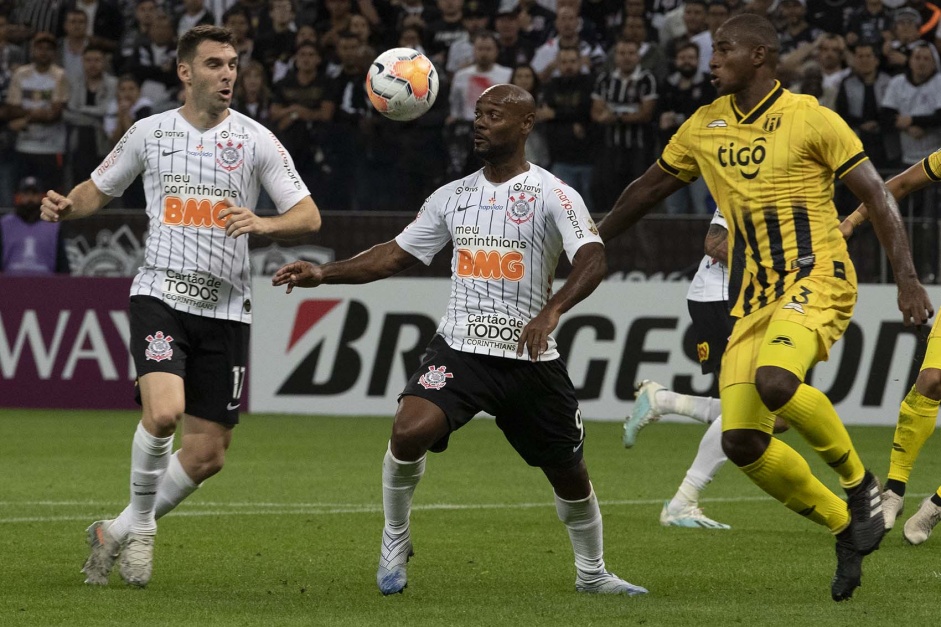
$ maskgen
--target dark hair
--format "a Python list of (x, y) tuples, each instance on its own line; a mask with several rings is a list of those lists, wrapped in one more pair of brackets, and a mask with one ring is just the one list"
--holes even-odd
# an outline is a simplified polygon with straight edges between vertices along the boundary
[(227, 29), (210, 25), (199, 25), (188, 30), (180, 37), (177, 48), (177, 58), (179, 62), (191, 63), (195, 56), (198, 45), (204, 41), (213, 41), (219, 43), (228, 45), (234, 48), (234, 37), (231, 31)]
[(533, 84), (531, 94), (534, 98), (540, 93), (541, 87), (541, 82), (538, 74), (530, 64), (526, 63), (519, 63), (513, 68), (510, 80), (511, 85), (516, 77), (519, 70), (529, 70), (533, 77)]
[(674, 52), (674, 58), (682, 51), (688, 49), (695, 49), (697, 56), (701, 56), (701, 51), (699, 45), (691, 41), (685, 41), (677, 46)]
[(476, 43), (480, 39), (487, 39), (491, 41), (499, 48), (500, 45), (498, 35), (492, 31), (484, 30), (477, 33), (473, 36), (472, 43)]
[(97, 52), (103, 55), (107, 56), (110, 52), (98, 44), (89, 44), (82, 53), (84, 54), (90, 52)]
[(341, 39), (354, 39), (359, 40), (359, 37), (347, 28), (340, 31), (337, 35), (338, 40)]
[(141, 82), (135, 74), (129, 72), (122, 74), (118, 77), (118, 84), (125, 82), (132, 82), (140, 88)]
[(560, 53), (563, 51), (573, 51), (577, 53), (581, 58), (581, 51), (578, 45), (563, 45), (559, 44), (558, 53)]
[(65, 13), (66, 16), (73, 14), (81, 14), (83, 18), (87, 19), (88, 15), (82, 10), (76, 7), (68, 9)]
[(237, 15), (241, 15), (246, 21), (248, 25), (248, 32), (247, 36), (250, 38), (254, 38), (254, 29), (252, 24), (251, 13), (240, 4), (235, 4), (223, 13), (222, 20), (224, 26), (230, 17)]

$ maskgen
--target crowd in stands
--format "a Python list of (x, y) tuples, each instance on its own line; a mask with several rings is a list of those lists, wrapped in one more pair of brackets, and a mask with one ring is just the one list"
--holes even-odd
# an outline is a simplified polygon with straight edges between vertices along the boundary
[[(268, 126), (290, 151), (320, 207), (327, 210), (414, 210), (439, 184), (479, 168), (471, 149), (474, 103), (482, 91), (494, 83), (512, 82), (530, 91), (538, 104), (536, 129), (526, 146), (530, 161), (549, 168), (580, 191), (593, 211), (607, 212), (624, 186), (653, 163), (663, 143), (697, 107), (716, 97), (708, 77), (713, 35), (724, 20), (744, 10), (768, 15), (781, 35), (780, 81), (792, 91), (809, 94), (844, 117), (857, 132), (875, 165), (888, 172), (917, 162), (941, 145), (941, 85), (938, 46), (941, 41), (941, 7), (924, 0), (296, 0), (0, 0), (0, 207), (12, 207), (15, 187), (24, 176), (35, 175), (61, 191), (86, 178), (135, 120), (181, 105), (175, 55), (176, 37), (193, 26), (212, 22), (235, 32), (241, 70), (232, 107)], [(392, 122), (373, 111), (363, 89), (365, 73), (378, 52), (398, 46), (419, 49), (435, 63), (442, 81), (436, 104), (429, 113), (410, 123)], [(707, 213), (707, 190), (698, 183), (671, 198), (664, 210), (673, 214)], [(119, 201), (126, 207), (143, 207), (143, 190), (138, 186)]]

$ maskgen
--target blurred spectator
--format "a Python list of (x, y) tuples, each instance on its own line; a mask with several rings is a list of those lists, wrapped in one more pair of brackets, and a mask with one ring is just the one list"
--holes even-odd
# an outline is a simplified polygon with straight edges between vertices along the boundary
[(122, 39), (124, 21), (121, 12), (116, 3), (109, 0), (73, 0), (69, 8), (76, 8), (85, 12), (87, 17), (87, 27), (86, 34), (91, 38), (93, 43), (109, 52), (116, 52)]
[(683, 3), (682, 12), (683, 32), (666, 43), (668, 56), (674, 56), (677, 46), (689, 41), (695, 43), (700, 49), (702, 58), (711, 58), (711, 34), (708, 27), (707, 17), (708, 13), (706, 0), (687, 0)]
[[(528, 161), (545, 168), (549, 168), (550, 158), (548, 144), (542, 119), (537, 115), (534, 127), (527, 139), (525, 146), (525, 156)], [(524, 89), (531, 94), (538, 108), (542, 100), (540, 81), (531, 66), (527, 64), (523, 64), (515, 66), (509, 83)]]
[(845, 38), (848, 45), (852, 47), (860, 43), (875, 45), (877, 53), (881, 53), (883, 43), (892, 39), (891, 27), (892, 23), (892, 18), (890, 13), (886, 8), (881, 0), (865, 0), (864, 5), (854, 10), (848, 19)]
[(873, 43), (858, 43), (854, 49), (851, 66), (852, 73), (841, 83), (836, 100), (836, 111), (845, 120), (861, 139), (866, 154), (877, 168), (884, 169), (893, 165), (898, 156), (898, 139), (894, 129), (884, 134), (880, 120), (880, 108), (892, 77), (879, 70), (878, 48)]
[(450, 114), (445, 122), (445, 141), (449, 156), (449, 165), (448, 178), (459, 178), (471, 171), (477, 169), (476, 160), (471, 163), (470, 156), (472, 130), (477, 99), (488, 88), (496, 84), (509, 83), (512, 73), (511, 68), (496, 64), (498, 48), (496, 35), (488, 31), (476, 34), (473, 42), (475, 63), (456, 72), (452, 82), (450, 94)]
[(811, 46), (824, 31), (812, 26), (806, 21), (806, 0), (781, 0), (778, 8), (783, 22), (783, 28), (779, 31), (779, 35), (781, 44), (780, 53), (782, 63), (787, 63), (787, 55), (796, 51), (800, 46)]
[(249, 16), (252, 31), (257, 35), (260, 31), (264, 31), (270, 28), (269, 0), (238, 0), (234, 6), (244, 10)]
[(556, 15), (555, 25), (557, 35), (548, 39), (546, 43), (539, 47), (536, 51), (532, 61), (532, 66), (541, 80), (545, 81), (557, 74), (557, 56), (560, 46), (578, 46), (584, 63), (582, 71), (588, 73), (595, 68), (600, 68), (605, 59), (605, 53), (601, 46), (585, 40), (579, 36), (579, 17), (573, 8), (564, 6), (559, 9)]
[(64, 30), (64, 37), (59, 40), (58, 61), (65, 71), (70, 86), (74, 86), (83, 76), (83, 52), (91, 41), (86, 32), (88, 19), (84, 11), (77, 9), (70, 9), (65, 13)]
[(315, 25), (319, 43), (324, 54), (332, 55), (340, 32), (348, 29), (353, 10), (353, 0), (324, 0), (327, 14), (320, 16)]
[(416, 26), (405, 26), (400, 33), (398, 46), (410, 48), (424, 54), (425, 52), (422, 42), (422, 32), (420, 28)]
[[(7, 106), (7, 95), (12, 79), (13, 72), (25, 62), (25, 55), (21, 47), (7, 41), (6, 37), (8, 21), (5, 15), (0, 14), (0, 154), (8, 155), (13, 153), (16, 137), (16, 133), (8, 126), (7, 122), (15, 117), (18, 108)], [(17, 165), (14, 159), (4, 158), (0, 160), (0, 208), (12, 206), (14, 189), (16, 184)]]
[(360, 39), (363, 44), (378, 50), (381, 40), (379, 36), (375, 31), (369, 21), (364, 16), (357, 14), (353, 14), (350, 19), (349, 30)]
[(316, 45), (303, 41), (298, 47), (294, 57), (295, 68), (282, 79), (274, 84), (271, 111), (271, 120), (277, 136), (292, 156), (304, 181), (312, 189), (321, 189), (329, 169), (322, 146), (324, 128), (333, 118), (335, 110), (334, 82), (319, 71), (322, 58)]
[[(153, 114), (154, 110), (154, 104), (151, 99), (143, 95), (141, 84), (133, 74), (124, 74), (118, 79), (116, 100), (110, 102), (105, 115), (103, 127), (111, 146), (115, 146), (129, 129), (137, 122)], [(125, 191), (121, 198), (122, 208), (131, 209), (140, 209), (146, 206), (142, 177), (137, 177)]]
[[(301, 45), (308, 43), (316, 46), (320, 50), (318, 43), (318, 34), (312, 25), (301, 25), (298, 29), (294, 37), (294, 48), (295, 52), (300, 49)], [(294, 56), (293, 56), (285, 62), (279, 60), (274, 63), (274, 69), (265, 67), (270, 76), (272, 84), (276, 83), (287, 76), (291, 72), (295, 70)]]
[(62, 159), (66, 143), (66, 129), (61, 115), (69, 98), (69, 89), (64, 70), (53, 62), (55, 56), (56, 40), (52, 34), (40, 32), (34, 35), (31, 46), (31, 64), (20, 66), (13, 74), (7, 97), (7, 104), (15, 108), (16, 117), (8, 125), (18, 133), (15, 148), (21, 173), (41, 172), (49, 185), (55, 189), (62, 189)]
[(224, 13), (222, 20), (223, 26), (232, 32), (234, 37), (236, 51), (239, 57), (239, 68), (247, 66), (253, 58), (254, 52), (254, 34), (251, 25), (251, 21), (249, 13), (242, 7), (236, 5)]
[[(558, 20), (558, 12), (562, 9), (571, 9), (573, 13), (577, 16), (577, 24), (576, 31), (579, 38), (592, 44), (602, 44), (604, 41), (604, 34), (596, 23), (584, 15), (582, 11), (582, 0), (556, 0), (555, 6), (556, 18)], [(547, 40), (553, 38), (557, 38), (560, 34), (557, 28), (557, 24), (553, 23), (553, 27), (550, 31)]]
[(626, 185), (641, 174), (653, 161), (655, 142), (652, 122), (657, 104), (658, 92), (656, 81), (652, 74), (640, 68), (639, 46), (635, 43), (621, 39), (617, 43), (615, 49), (615, 68), (599, 76), (592, 97), (592, 120), (604, 128), (604, 140), (596, 154), (597, 158), (594, 176), (595, 190), (595, 208), (600, 211), (608, 211)]
[(176, 24), (176, 36), (178, 38), (193, 27), (200, 25), (214, 25), (216, 22), (216, 17), (207, 7), (204, 0), (182, 0), (182, 4), (183, 12), (177, 17)]
[(713, 37), (716, 31), (730, 16), (730, 11), (725, 0), (708, 0), (706, 8), (706, 29), (689, 38), (699, 49), (699, 70), (704, 74), (710, 74), (710, 63), (712, 56)]
[(922, 0), (907, 0), (907, 7), (911, 8), (918, 12), (921, 22), (919, 29), (919, 34), (920, 38), (929, 43), (935, 43), (936, 39), (936, 34), (941, 23), (941, 9), (936, 4)]
[(861, 0), (806, 0), (807, 12), (807, 19), (810, 24), (824, 32), (835, 34), (845, 33), (848, 21), (854, 10), (861, 4)]
[(519, 14), (519, 8), (513, 8), (499, 9), (494, 21), (495, 29), (498, 36), (500, 48), (497, 63), (509, 67), (515, 67), (521, 64), (530, 64), (535, 51), (535, 45), (530, 41), (521, 37)]
[[(657, 43), (650, 40), (650, 33), (644, 18), (628, 14), (624, 21), (620, 37), (638, 44), (641, 57), (641, 67), (651, 72), (660, 84), (667, 75), (669, 66), (667, 57), (662, 47)], [(609, 69), (614, 67), (614, 46), (611, 47), (605, 67)]]
[(555, 18), (555, 13), (535, 0), (501, 0), (500, 10), (518, 7), (522, 36), (536, 47), (545, 43), (553, 26)]
[(20, 181), (14, 203), (15, 211), (0, 218), (0, 273), (8, 275), (37, 275), (59, 273), (69, 274), (70, 270), (59, 223), (51, 223), (40, 220), (40, 207), (45, 191), (36, 178), (30, 175)]
[(902, 164), (907, 167), (918, 163), (941, 145), (941, 76), (938, 72), (938, 53), (932, 44), (921, 42), (912, 51), (909, 58), (908, 71), (892, 78), (883, 99), (881, 113), (884, 128), (895, 128), (900, 132), (901, 155)]
[(256, 60), (250, 60), (244, 66), (240, 66), (233, 97), (232, 108), (237, 111), (246, 115), (264, 125), (270, 127), (270, 112), (272, 92), (267, 83), (267, 75), (261, 63)]
[(593, 205), (591, 197), (593, 164), (593, 139), (591, 113), (594, 80), (592, 76), (581, 73), (582, 61), (578, 47), (564, 47), (559, 50), (558, 61), (559, 76), (550, 79), (543, 91), (543, 102), (537, 110), (537, 119), (544, 120), (553, 173), (578, 191), (591, 212)]
[(893, 13), (894, 21), (892, 29), (893, 39), (884, 44), (884, 54), (887, 72), (894, 75), (908, 70), (908, 59), (913, 49), (919, 45), (921, 40), (919, 32), (922, 22), (920, 14), (914, 9), (904, 6)]
[[(675, 72), (668, 77), (664, 83), (658, 100), (660, 141), (663, 146), (676, 131), (699, 107), (712, 102), (716, 96), (716, 92), (709, 81), (709, 77), (699, 69), (699, 48), (694, 42), (688, 42), (678, 47), (674, 60)], [(704, 182), (700, 178), (669, 196), (664, 203), (668, 214), (708, 214), (707, 199), (709, 195)]]
[(134, 13), (134, 26), (125, 30), (120, 46), (121, 63), (114, 62), (116, 66), (123, 67), (126, 60), (134, 56), (138, 48), (149, 44), (150, 30), (158, 14), (158, 8), (155, 0), (138, 0)]
[(87, 179), (107, 154), (112, 146), (104, 129), (104, 119), (109, 107), (115, 106), (117, 95), (117, 77), (105, 72), (106, 54), (102, 47), (90, 46), (83, 53), (83, 74), (71, 87), (70, 99), (62, 116), (69, 128), (68, 154), (70, 183), (65, 187), (71, 187)]
[[(474, 40), (478, 34), (486, 31), (489, 21), (489, 16), (476, 7), (465, 7), (463, 12), (462, 23), (467, 34), (467, 38), (456, 41), (451, 45), (447, 55), (446, 72), (453, 77), (458, 70), (471, 66), (474, 62)], [(421, 28), (415, 25), (416, 28)]]
[(444, 65), (447, 58), (448, 50), (455, 41), (468, 41), (468, 33), (464, 26), (462, 18), (462, 10), (463, 0), (436, 0), (438, 12), (437, 17), (428, 21), (427, 26), (426, 52), (435, 65)]
[(7, 35), (10, 42), (26, 45), (37, 33), (58, 33), (60, 22), (60, 12), (66, 8), (66, 0), (15, 0), (13, 11), (9, 16), (9, 25)]
[[(813, 80), (817, 80), (815, 72), (819, 71), (819, 89), (814, 89), (813, 93), (824, 107), (834, 109), (839, 85), (850, 72), (849, 68), (843, 66), (846, 55), (846, 43), (841, 35), (823, 32), (811, 45), (803, 45), (783, 59), (779, 67), (779, 72), (782, 76), (794, 77), (795, 82), (802, 83), (809, 64), (813, 64)], [(800, 93), (811, 93), (805, 89)]]
[(617, 13), (622, 4), (622, 0), (582, 0), (580, 14), (584, 18), (592, 23), (598, 30), (599, 41), (604, 46), (605, 35), (608, 31), (610, 25), (608, 21), (611, 16)]
[(155, 18), (150, 30), (149, 41), (137, 48), (132, 56), (126, 62), (122, 72), (133, 74), (140, 85), (142, 93), (151, 100), (156, 111), (164, 110), (168, 105), (172, 105), (179, 87), (179, 80), (177, 75), (175, 31), (169, 16), (160, 12)]
[(254, 48), (255, 58), (259, 60), (269, 72), (273, 71), (276, 63), (287, 63), (294, 53), (297, 28), (294, 22), (294, 13), (292, 0), (271, 0), (269, 14), (271, 27), (264, 31), (258, 31)]

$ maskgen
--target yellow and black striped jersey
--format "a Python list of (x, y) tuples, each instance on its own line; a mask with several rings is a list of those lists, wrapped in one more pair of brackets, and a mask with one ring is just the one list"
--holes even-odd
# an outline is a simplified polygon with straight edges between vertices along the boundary
[(932, 153), (922, 161), (923, 168), (928, 178), (932, 181), (937, 182), (941, 181), (941, 148)]
[(687, 182), (702, 175), (716, 202), (726, 216), (729, 228), (730, 270), (729, 294), (733, 316), (742, 317), (776, 300), (800, 278), (811, 275), (839, 276), (855, 283), (855, 275), (844, 240), (838, 229), (839, 221), (833, 201), (834, 176), (842, 177), (867, 158), (860, 140), (836, 113), (819, 105), (814, 97), (790, 93), (777, 82), (771, 92), (749, 112), (740, 111), (730, 96), (721, 97), (697, 110), (678, 130), (664, 150), (658, 163), (663, 170)]

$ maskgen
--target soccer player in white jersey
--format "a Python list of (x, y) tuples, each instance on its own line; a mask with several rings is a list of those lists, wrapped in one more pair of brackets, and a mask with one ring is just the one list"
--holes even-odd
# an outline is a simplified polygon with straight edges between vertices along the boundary
[[(583, 457), (584, 432), (574, 389), (551, 335), (561, 315), (590, 294), (605, 275), (605, 250), (580, 195), (547, 171), (525, 160), (524, 144), (534, 124), (535, 106), (531, 95), (516, 86), (501, 84), (489, 88), (476, 100), (473, 150), (486, 163), (482, 170), (441, 187), (427, 199), (414, 221), (392, 241), (380, 244), (348, 260), (318, 266), (305, 262), (288, 263), (275, 274), (274, 285), (313, 287), (322, 284), (361, 284), (389, 277), (421, 261), (426, 264), (449, 242), (453, 243), (451, 299), (419, 368), (402, 391), (382, 471), (384, 519), (377, 583), (382, 594), (401, 593), (406, 586), (406, 563), (413, 553), (409, 525), (412, 496), (425, 468), (426, 451), (441, 452), (447, 447), (449, 436), (481, 410), (494, 415), (503, 434), (527, 463), (542, 469), (554, 489), (557, 514), (567, 528), (575, 554), (576, 588), (579, 592), (635, 595), (647, 592), (607, 572), (603, 558), (602, 518)], [(563, 287), (553, 294), (552, 283), (558, 257), (564, 251), (572, 263), (572, 272)]]
[[(248, 349), (251, 300), (247, 233), (277, 238), (294, 237), (320, 229), (320, 213), (297, 173), (291, 157), (269, 131), (251, 119), (229, 109), (237, 71), (237, 55), (230, 31), (212, 26), (198, 26), (185, 33), (178, 44), (178, 75), (187, 92), (184, 107), (145, 118), (131, 127), (90, 178), (63, 196), (51, 190), (42, 202), (42, 216), (49, 221), (83, 218), (96, 212), (143, 174), (149, 222), (144, 262), (132, 284), (130, 310), (130, 349), (137, 369), (142, 418), (134, 436), (131, 456), (130, 505), (114, 519), (94, 522), (87, 530), (91, 552), (83, 568), (87, 583), (105, 585), (119, 556), (121, 577), (132, 586), (145, 586), (151, 578), (156, 520), (176, 506), (208, 478), (221, 469), (238, 415)], [(262, 184), (277, 205), (280, 215), (262, 218), (252, 212)], [(181, 448), (171, 456), (174, 433), (180, 421), (183, 429)]]

